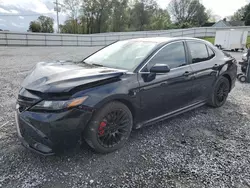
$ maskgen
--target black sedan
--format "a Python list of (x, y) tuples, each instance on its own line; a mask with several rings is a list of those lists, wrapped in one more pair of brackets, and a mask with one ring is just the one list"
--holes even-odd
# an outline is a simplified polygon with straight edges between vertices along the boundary
[(22, 87), (19, 93), (16, 108), (17, 131), (23, 145), (32, 150), (44, 155), (50, 155), (75, 144), (83, 138), (96, 152), (107, 153), (121, 148), (128, 139), (132, 129), (136, 129), (176, 115), (198, 107), (207, 104), (213, 107), (220, 107), (225, 103), (229, 93), (235, 85), (237, 70), (237, 63), (234, 58), (203, 40), (191, 38), (144, 38), (116, 42), (98, 51), (80, 62), (42, 62), (38, 64), (22, 83)]

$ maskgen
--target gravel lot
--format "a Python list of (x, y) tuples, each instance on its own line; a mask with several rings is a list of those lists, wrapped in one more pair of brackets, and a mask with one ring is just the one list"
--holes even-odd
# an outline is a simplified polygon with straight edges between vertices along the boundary
[[(20, 144), (17, 138), (14, 119), (14, 109), (16, 98), (21, 82), (35, 63), (39, 61), (46, 61), (58, 59), (81, 59), (98, 48), (79, 48), (68, 47), (59, 48), (49, 47), (45, 48), (33, 47), (0, 47), (0, 85), (1, 89), (0, 98), (0, 187), (8, 188), (19, 187), (37, 187), (41, 188), (54, 187), (58, 188), (71, 187), (185, 187), (237, 187), (242, 188), (250, 186), (250, 84), (241, 84), (237, 82), (236, 87), (231, 94), (225, 106), (219, 109), (212, 109), (205, 106), (153, 126), (143, 128), (132, 132), (129, 142), (119, 151), (105, 155), (94, 153), (84, 142), (82, 147), (75, 148), (59, 156), (43, 157), (24, 149)], [(235, 58), (240, 59), (242, 53), (234, 53)]]

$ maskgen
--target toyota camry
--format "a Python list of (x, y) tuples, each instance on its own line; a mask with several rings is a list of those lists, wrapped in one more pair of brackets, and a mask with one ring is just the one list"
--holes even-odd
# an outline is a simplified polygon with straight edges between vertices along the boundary
[(82, 138), (97, 152), (105, 153), (114, 151), (122, 147), (128, 139), (132, 130), (175, 116), (179, 114), (206, 104), (216, 108), (224, 105), (230, 92), (235, 85), (237, 70), (237, 62), (232, 56), (218, 49), (210, 43), (200, 39), (188, 38), (159, 38), (147, 38), (119, 41), (105, 47), (79, 62), (62, 61), (48, 62), (41, 62), (37, 64), (23, 82), (19, 91), (16, 109), (16, 120), (18, 136), (25, 147), (44, 155), (51, 155), (65, 148), (75, 146)]

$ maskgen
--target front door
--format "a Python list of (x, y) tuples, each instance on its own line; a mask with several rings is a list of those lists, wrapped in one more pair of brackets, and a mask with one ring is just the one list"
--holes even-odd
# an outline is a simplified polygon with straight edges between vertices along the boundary
[[(193, 77), (192, 70), (189, 65), (184, 44), (181, 40), (178, 42), (173, 42), (166, 45), (157, 52), (142, 69), (138, 74), (138, 79), (140, 86), (141, 110), (141, 121), (146, 121), (160, 116), (171, 112), (175, 110), (179, 109), (192, 103), (192, 81)], [(170, 67), (170, 72), (162, 74), (163, 73), (150, 73), (150, 69), (156, 64), (166, 64)]]

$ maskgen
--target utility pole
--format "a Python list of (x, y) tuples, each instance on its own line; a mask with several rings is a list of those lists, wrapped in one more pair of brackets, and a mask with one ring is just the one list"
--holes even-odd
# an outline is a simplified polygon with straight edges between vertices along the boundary
[(57, 5), (59, 5), (58, 0), (55, 1), (57, 2), (54, 2), (55, 6), (54, 10), (56, 11), (57, 15), (57, 32), (60, 33), (59, 26), (59, 13), (61, 10), (61, 8)]
[(56, 4), (57, 8), (56, 6), (57, 10), (57, 21), (58, 33), (60, 33), (59, 28), (59, 19), (58, 12), (59, 14), (58, 7), (58, 0), (56, 0)]

